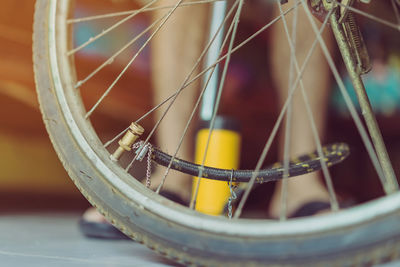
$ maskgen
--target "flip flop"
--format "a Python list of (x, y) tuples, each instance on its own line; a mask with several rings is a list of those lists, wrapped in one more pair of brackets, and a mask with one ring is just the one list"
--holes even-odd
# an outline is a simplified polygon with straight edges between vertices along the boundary
[[(130, 238), (124, 234), (107, 221), (101, 222), (90, 221), (82, 217), (79, 221), (78, 224), (81, 233), (85, 236), (89, 238), (105, 239), (114, 240), (129, 240)], [(170, 200), (182, 205), (188, 205), (184, 200), (174, 193), (168, 191), (164, 191), (159, 194), (166, 198), (171, 199)]]
[[(330, 202), (324, 201), (313, 201), (306, 203), (299, 208), (293, 213), (288, 217), (291, 218), (295, 218), (315, 215), (322, 211), (329, 211), (331, 210), (331, 206)], [(357, 204), (356, 203), (356, 202), (352, 200), (347, 200), (345, 201), (341, 201), (339, 204), (340, 208), (343, 209), (349, 208)]]
[(314, 201), (306, 203), (300, 207), (288, 217), (291, 218), (296, 218), (310, 216), (315, 215), (320, 212), (325, 210), (329, 210), (331, 208), (331, 204), (329, 202), (323, 201)]
[[(304, 204), (300, 207), (294, 212), (290, 215), (289, 214), (288, 218), (296, 218), (316, 215), (317, 214), (322, 211), (329, 211), (331, 207), (330, 203), (326, 201), (312, 201)], [(232, 200), (231, 204), (232, 206), (236, 206), (239, 202), (242, 197), (244, 192), (244, 188), (239, 186), (236, 190), (236, 198)], [(347, 202), (349, 203), (340, 203), (340, 207), (342, 208), (346, 208), (350, 207), (355, 204), (351, 202)], [(223, 214), (226, 214), (228, 210), (228, 201), (225, 205)], [(275, 218), (271, 217), (269, 218), (273, 219)], [(255, 189), (254, 187), (253, 190)]]
[(129, 237), (124, 234), (108, 222), (97, 222), (91, 221), (81, 218), (78, 223), (79, 228), (81, 233), (86, 237), (91, 238), (103, 239), (118, 240), (126, 240), (130, 239)]

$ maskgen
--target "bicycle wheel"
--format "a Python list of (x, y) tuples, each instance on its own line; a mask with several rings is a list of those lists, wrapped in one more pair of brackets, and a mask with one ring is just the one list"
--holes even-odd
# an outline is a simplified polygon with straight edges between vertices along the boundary
[[(400, 193), (396, 192), (364, 204), (335, 213), (321, 216), (282, 221), (251, 219), (230, 219), (205, 215), (167, 200), (146, 187), (117, 163), (110, 159), (110, 154), (99, 137), (99, 126), (91, 116), (95, 129), (88, 119), (86, 106), (78, 89), (82, 84), (78, 64), (78, 55), (72, 52), (73, 42), (72, 34), (79, 28), (70, 18), (74, 18), (74, 5), (69, 0), (38, 0), (36, 6), (34, 28), (34, 60), (36, 84), (44, 120), (54, 146), (67, 171), (81, 192), (112, 223), (131, 238), (178, 262), (188, 265), (203, 265), (262, 266), (266, 264), (277, 265), (309, 265), (313, 264), (336, 265), (367, 265), (397, 258), (400, 251)], [(136, 12), (131, 10), (127, 18)], [(208, 5), (202, 2), (195, 3), (199, 5)]]

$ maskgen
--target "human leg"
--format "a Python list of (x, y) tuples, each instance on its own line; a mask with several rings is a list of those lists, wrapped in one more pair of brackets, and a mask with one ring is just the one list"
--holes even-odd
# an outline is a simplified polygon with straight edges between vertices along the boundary
[[(184, 7), (177, 9), (161, 30), (155, 37), (151, 50), (152, 78), (154, 93), (154, 103), (157, 104), (161, 102), (179, 89), (200, 55), (204, 42), (205, 31), (207, 24), (207, 6), (203, 5), (191, 7)], [(196, 96), (198, 92), (199, 83), (193, 83), (181, 93), (172, 107), (159, 126), (156, 136), (158, 145), (162, 146), (164, 150), (172, 154), (174, 153), (193, 107)], [(181, 172), (171, 171), (162, 188), (176, 194), (186, 201), (190, 199), (190, 191), (192, 179)], [(190, 142), (191, 138), (186, 138), (179, 150), (178, 156), (185, 159), (191, 159), (193, 154), (192, 145)], [(152, 177), (152, 188), (156, 188), (160, 183), (164, 177), (165, 169), (158, 168)], [(174, 4), (177, 0), (160, 1), (160, 5)], [(165, 14), (165, 10), (161, 10), (154, 13), (155, 18)], [(156, 121), (161, 117), (164, 109), (159, 109), (156, 114)], [(193, 136), (192, 130), (188, 131), (187, 136)]]
[[(326, 110), (329, 87), (329, 70), (321, 50), (318, 46), (312, 56), (302, 77), (305, 89), (309, 99), (310, 107), (313, 112), (314, 119), (320, 138), (324, 133), (324, 120), (326, 116)], [(292, 100), (292, 113), (290, 135), (290, 156), (292, 157), (312, 151), (316, 147), (313, 134), (310, 125), (302, 95), (299, 87), (294, 94)], [(325, 201), (329, 202), (329, 195), (327, 190), (320, 180), (319, 173), (314, 172), (298, 178), (288, 180), (287, 189), (288, 194), (287, 207), (287, 213), (289, 215), (305, 204), (312, 201)], [(278, 91), (278, 95), (281, 107), (286, 100), (288, 93), (288, 86), (289, 76), (288, 67), (290, 63), (290, 49), (284, 29), (284, 25), (280, 21), (273, 30), (271, 46), (270, 50), (276, 86)], [(314, 34), (311, 27), (308, 22), (304, 10), (300, 7), (298, 10), (298, 16), (296, 46), (296, 57), (300, 67), (303, 63), (310, 47), (314, 39)], [(271, 216), (279, 217), (281, 206), (281, 193), (282, 183), (278, 182), (272, 198), (269, 211)], [(286, 16), (289, 29), (291, 29), (293, 18), (293, 11), (291, 15)], [(325, 30), (323, 37), (329, 45), (331, 37), (329, 33)], [(281, 137), (280, 156), (283, 157), (283, 139)], [(294, 3), (290, 0), (289, 5)], [(295, 70), (294, 77), (297, 76)]]
[[(201, 53), (201, 49), (204, 42), (207, 14), (207, 7), (204, 5), (193, 7), (181, 7), (176, 10), (168, 20), (161, 30), (156, 34), (154, 40), (151, 45), (151, 60), (153, 91), (153, 100), (155, 104), (158, 104), (171, 95), (180, 87)], [(161, 123), (156, 133), (157, 144), (163, 147), (163, 150), (173, 154), (179, 142), (179, 140), (191, 112), (199, 84), (194, 82), (192, 85), (184, 90)], [(162, 189), (174, 194), (185, 202), (189, 202), (191, 185), (192, 181), (191, 177), (180, 172), (171, 171)], [(83, 221), (88, 222), (106, 223), (105, 218), (93, 208), (89, 208), (83, 215)], [(186, 159), (192, 158), (191, 142), (185, 141), (182, 145), (177, 156)], [(152, 189), (156, 189), (164, 176), (165, 170), (159, 167), (151, 177)], [(153, 21), (164, 15), (169, 10), (161, 9), (153, 12)], [(178, 2), (175, 0), (161, 0), (157, 5), (162, 6), (173, 5)], [(160, 118), (165, 108), (156, 112), (156, 121)], [(110, 224), (108, 231), (115, 232)], [(188, 132), (188, 137), (193, 133)], [(189, 141), (191, 138), (184, 138)]]

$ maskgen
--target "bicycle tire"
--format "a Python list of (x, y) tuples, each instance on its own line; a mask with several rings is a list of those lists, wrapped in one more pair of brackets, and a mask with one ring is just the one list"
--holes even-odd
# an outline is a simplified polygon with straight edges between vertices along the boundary
[(36, 4), (34, 24), (34, 61), (35, 77), (40, 105), (46, 127), (56, 151), (68, 173), (84, 196), (114, 225), (128, 236), (169, 258), (186, 265), (209, 266), (264, 266), (268, 264), (272, 266), (308, 266), (313, 265), (336, 266), (368, 265), (398, 258), (400, 251), (400, 192), (336, 213), (313, 218), (303, 218), (279, 223), (272, 221), (243, 219), (233, 220), (228, 224), (225, 218), (207, 216), (185, 208), (161, 197), (131, 178), (122, 168), (111, 161), (108, 154), (83, 116), (82, 105), (76, 97), (76, 93), (63, 78), (74, 76), (73, 70), (68, 69), (64, 64), (70, 61), (62, 54), (57, 54), (60, 44), (55, 45), (56, 35), (66, 34), (62, 27), (55, 29), (68, 13), (68, 1), (52, 0), (38, 0)]

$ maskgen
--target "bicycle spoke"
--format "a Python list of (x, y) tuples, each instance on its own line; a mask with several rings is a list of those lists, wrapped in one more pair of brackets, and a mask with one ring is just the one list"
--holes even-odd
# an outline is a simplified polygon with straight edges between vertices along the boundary
[(398, 8), (396, 2), (395, 4), (395, 0), (391, 0), (392, 5), (395, 15), (398, 25), (400, 25), (400, 16)]
[(347, 9), (370, 19), (374, 21), (382, 24), (400, 31), (400, 24), (396, 24), (378, 17), (370, 14), (366, 12), (350, 6), (345, 5), (339, 2), (334, 0), (335, 3), (341, 6), (343, 6), (347, 8)]
[(168, 165), (161, 181), (159, 185), (156, 190), (156, 193), (159, 194), (162, 189), (163, 185), (164, 185), (172, 165), (172, 164), (176, 158), (180, 148), (182, 145), (184, 138), (186, 135), (190, 125), (197, 111), (200, 104), (206, 88), (216, 68), (217, 67), (214, 67), (209, 75), (205, 84), (202, 89), (198, 98), (197, 99), (194, 107), (186, 124), (175, 151)]
[[(290, 156), (290, 148), (292, 116), (292, 101), (290, 101), (288, 107), (286, 114), (286, 118), (284, 138), (283, 168), (284, 168), (283, 178), (281, 184), (281, 196), (280, 203), (281, 201), (280, 220), (282, 221), (287, 219), (287, 215), (288, 183), (289, 168)], [(296, 50), (296, 40), (298, 16), (298, 9), (296, 8), (293, 15), (292, 28), (291, 40), (292, 40), (294, 50), (290, 57), (289, 75), (288, 86), (288, 94), (292, 90), (294, 79), (294, 63)], [(280, 15), (282, 15), (282, 10), (280, 10)]]
[[(206, 73), (209, 71), (226, 58), (226, 55), (224, 55), (219, 58), (215, 63), (209, 66), (203, 70), (193, 78), (186, 83), (182, 86), (182, 89), (184, 89), (196, 81)], [(276, 18), (261, 29), (251, 36), (244, 41), (233, 49), (232, 48), (232, 53), (236, 52), (237, 50), (256, 37), (280, 19), (280, 17)], [(147, 112), (136, 121), (137, 122), (141, 121), (142, 120), (148, 116), (167, 102), (173, 98), (179, 93), (175, 92), (160, 103), (158, 104)], [(286, 14), (288, 13), (293, 10), (291, 9), (284, 13)]]
[[(170, 98), (159, 105), (157, 106), (159, 107), (164, 103), (169, 102), (167, 101), (171, 100), (166, 109), (156, 123), (149, 134), (144, 142), (145, 142), (145, 145), (153, 135), (156, 130), (161, 122), (164, 118), (169, 110), (175, 102), (180, 93), (189, 85), (188, 81), (195, 71), (203, 59), (211, 44), (211, 42), (210, 42), (205, 50), (204, 49), (194, 65), (189, 73), (185, 78), (182, 84), (177, 90)], [(135, 156), (126, 168), (127, 171), (131, 168), (136, 159), (136, 157)], [(212, 65), (215, 66), (216, 64)]]
[[(315, 27), (316, 19), (311, 13), (310, 4), (323, 16), (329, 12), (322, 12), (319, 0), (290, 0), (290, 6), (295, 5), (291, 10), (282, 4), (286, 0), (272, 0), (279, 6), (279, 16), (270, 23), (269, 10), (261, 10), (269, 0), (256, 1), (236, 0), (228, 3), (228, 9), (232, 8), (231, 16), (219, 16), (218, 23), (229, 29), (223, 36), (224, 40), (220, 50), (202, 67), (207, 50), (203, 45), (210, 40), (210, 35), (206, 41), (202, 34), (208, 25), (205, 16), (208, 6), (199, 6), (203, 4), (214, 3), (222, 0), (168, 0), (164, 2), (159, 1), (140, 12), (147, 12), (156, 11), (155, 16), (148, 20), (149, 13), (142, 14), (146, 17), (145, 26), (132, 36), (128, 32), (124, 42), (119, 38), (108, 38), (121, 29), (121, 26), (103, 37), (112, 41), (111, 51), (109, 46), (96, 47), (101, 40), (89, 40), (93, 42), (78, 52), (70, 51), (88, 40), (84, 39), (71, 46), (75, 35), (81, 32), (78, 27), (82, 26), (85, 31), (85, 24), (78, 24), (85, 21), (96, 23), (105, 23), (104, 29), (115, 26), (114, 22), (136, 13), (139, 9), (120, 12), (113, 12), (124, 6), (131, 4), (131, 0), (125, 1), (112, 0), (103, 2), (87, 1), (64, 0), (62, 1), (37, 1), (35, 17), (34, 52), (36, 81), (40, 100), (43, 105), (42, 111), (48, 125), (49, 134), (58, 142), (54, 144), (59, 153), (61, 160), (68, 163), (66, 167), (74, 181), (85, 196), (96, 207), (115, 225), (128, 236), (136, 241), (149, 246), (165, 256), (174, 258), (178, 262), (196, 265), (208, 265), (212, 264), (245, 266), (253, 264), (264, 265), (273, 262), (278, 262), (283, 265), (289, 265), (298, 262), (308, 265), (319, 263), (332, 263), (332, 255), (340, 255), (335, 261), (338, 265), (356, 261), (364, 263), (393, 261), (400, 257), (396, 252), (398, 245), (396, 238), (400, 228), (394, 230), (394, 234), (390, 235), (385, 229), (385, 225), (392, 224), (399, 215), (400, 206), (397, 192), (389, 196), (383, 195), (378, 197), (374, 194), (364, 195), (368, 200), (368, 204), (363, 204), (345, 211), (327, 215), (294, 220), (287, 222), (287, 214), (296, 206), (291, 206), (292, 202), (291, 194), (299, 194), (296, 199), (304, 196), (300, 191), (292, 192), (292, 180), (288, 180), (285, 176), (308, 172), (321, 168), (322, 172), (314, 173), (320, 176), (324, 171), (324, 176), (330, 196), (336, 197), (325, 162), (334, 163), (348, 155), (348, 145), (337, 143), (338, 150), (333, 146), (327, 146), (323, 151), (326, 158), (321, 159), (322, 150), (317, 128), (323, 119), (325, 114), (318, 114), (319, 109), (314, 107), (326, 106), (318, 97), (322, 96), (325, 102), (325, 90), (318, 95), (313, 96), (311, 92), (316, 92), (323, 87), (314, 85), (325, 84), (330, 85), (325, 78), (325, 74), (329, 67), (333, 74), (347, 106), (357, 129), (353, 134), (362, 141), (361, 146), (365, 146), (374, 167), (373, 172), (377, 172), (384, 189), (390, 181), (385, 172), (385, 165), (380, 163), (379, 145), (374, 147), (374, 138), (367, 130), (362, 119), (363, 108), (359, 109), (349, 93), (351, 88), (346, 88), (342, 79), (339, 75), (338, 67), (332, 59), (333, 55), (326, 49), (331, 45), (321, 40), (325, 36), (327, 25), (331, 25), (337, 39), (354, 35), (351, 18), (343, 17), (347, 26), (343, 35), (343, 26), (337, 23), (340, 17), (329, 14), (338, 11), (341, 7), (331, 10), (323, 23)], [(266, 40), (277, 37), (276, 50), (283, 53), (272, 54), (276, 63), (283, 59), (287, 60), (286, 67), (277, 65), (277, 72), (284, 71), (284, 75), (277, 77), (277, 89), (284, 89), (276, 93), (281, 94), (278, 103), (282, 106), (274, 120), (274, 125), (261, 133), (264, 137), (262, 144), (258, 144), (261, 153), (257, 153), (252, 170), (231, 171), (226, 169), (214, 169), (211, 173), (211, 168), (205, 166), (211, 153), (217, 120), (216, 116), (221, 100), (221, 95), (225, 95), (228, 83), (234, 87), (241, 84), (253, 85), (257, 88), (270, 82), (268, 77), (256, 73), (257, 79), (252, 79), (253, 71), (262, 71), (266, 66), (269, 71), (275, 66), (260, 64), (260, 58), (248, 58), (255, 55), (253, 49), (264, 48), (262, 44)], [(156, 42), (156, 47), (151, 52), (153, 67), (152, 72), (157, 92), (153, 93), (158, 105), (153, 108), (145, 108), (141, 115), (130, 118), (127, 113), (123, 116), (110, 116), (110, 112), (116, 115), (130, 109), (123, 99), (132, 96), (126, 89), (133, 89), (122, 85), (126, 76), (133, 71), (134, 80), (145, 86), (150, 82), (148, 77), (138, 75), (136, 67), (138, 60), (143, 53), (147, 52), (150, 42)], [(211, 120), (204, 154), (197, 155), (196, 160), (203, 163), (195, 165), (182, 161), (175, 157), (183, 152), (182, 160), (190, 149), (183, 140), (191, 137), (191, 131), (193, 126), (193, 120), (198, 114), (200, 103), (203, 99), (213, 73), (217, 72), (220, 80), (213, 89), (217, 89), (215, 102), (210, 109), (212, 113)], [(229, 182), (224, 184), (227, 190), (226, 204), (228, 208), (229, 218), (209, 216), (189, 209), (195, 207), (198, 188), (203, 186), (203, 176), (212, 179), (222, 179)], [(266, 180), (282, 179), (282, 171), (283, 175), (281, 196), (276, 190), (273, 200), (274, 204), (281, 204), (282, 209), (276, 214), (281, 219), (272, 221), (265, 218), (265, 211), (259, 211), (258, 207), (253, 207), (248, 220), (243, 207), (248, 205), (249, 195), (256, 184)], [(382, 19), (376, 17), (373, 24), (380, 24), (377, 29), (372, 25), (371, 32), (386, 37), (395, 29), (400, 31), (400, 0), (392, 0), (377, 4), (377, 13), (371, 13), (372, 17), (382, 11)], [(283, 166), (274, 165), (270, 171), (260, 169), (273, 155), (271, 149), (282, 130), (285, 130), (284, 140), (283, 155)], [(387, 37), (391, 40), (372, 40), (376, 46), (382, 50), (374, 53), (379, 57), (375, 63), (379, 63), (382, 71), (387, 70), (384, 60), (391, 56), (397, 39), (395, 35)], [(146, 178), (141, 182), (142, 170), (144, 166), (135, 162), (135, 170), (129, 169), (131, 165), (137, 158), (144, 159), (148, 163), (154, 158), (155, 163), (168, 167), (162, 171), (158, 169), (154, 174), (153, 183), (150, 188), (150, 176), (151, 166), (147, 165)], [(68, 15), (73, 13), (76, 8), (80, 10), (82, 4), (87, 8), (99, 9), (108, 14), (103, 14), (91, 12), (86, 14), (101, 14), (68, 21)], [(279, 36), (264, 36), (264, 31), (281, 19), (285, 32), (281, 32)], [(315, 160), (316, 153), (300, 156), (298, 160), (290, 161), (289, 157), (302, 149), (316, 146), (319, 159)], [(193, 182), (191, 177), (184, 181), (185, 173), (191, 173), (193, 177), (199, 175), (198, 183), (192, 187), (197, 191), (193, 196), (190, 191), (174, 191), (186, 189), (187, 182)], [(87, 57), (84, 52), (93, 46), (101, 50), (107, 55), (101, 59), (94, 57)], [(318, 68), (320, 62), (316, 59), (316, 66), (308, 67), (313, 64), (315, 53), (322, 57), (318, 44), (328, 61), (323, 68)], [(88, 88), (94, 81), (103, 84), (97, 91), (98, 97), (93, 99), (93, 93), (78, 88)], [(124, 63), (113, 73), (111, 62), (120, 58), (124, 53), (129, 54)], [(154, 116), (156, 119), (143, 135), (143, 129), (132, 124), (132, 119), (140, 121), (143, 126), (147, 125)], [(347, 69), (355, 68), (345, 60), (350, 58), (344, 50), (351, 51), (338, 41)], [(309, 19), (315, 35), (306, 31), (301, 30), (303, 20)], [(247, 179), (248, 183), (242, 183), (238, 191), (239, 203), (235, 203), (235, 181)], [(154, 149), (148, 141), (156, 136), (162, 149)], [(181, 196), (183, 201), (188, 197), (192, 197), (189, 208), (179, 204)], [(296, 135), (294, 131), (300, 124), (310, 128)], [(111, 105), (109, 112), (104, 112), (112, 101), (109, 97), (116, 97), (115, 101), (122, 105)], [(362, 235), (366, 230), (375, 229), (380, 230), (370, 236)], [(135, 23), (142, 15), (138, 15), (134, 20), (126, 22), (122, 27)], [(318, 77), (309, 77), (305, 72), (313, 69)], [(232, 222), (232, 205), (239, 204), (233, 216), (237, 221)], [(352, 240), (350, 251), (340, 244)], [(103, 38), (99, 35), (101, 29), (86, 37)], [(236, 54), (241, 64), (238, 69), (233, 69), (235, 62)], [(323, 246), (317, 250), (313, 246), (317, 238)], [(177, 31), (173, 25), (183, 25), (185, 31)], [(330, 204), (334, 211), (337, 206), (337, 200), (333, 199)], [(200, 188), (199, 199), (196, 209), (200, 210), (200, 200), (203, 188)], [(336, 2), (345, 3), (345, 0), (326, 0), (331, 4)], [(303, 10), (293, 10), (301, 5), (308, 17), (304, 18)], [(289, 11), (294, 11), (294, 17), (284, 17)], [(171, 168), (175, 171), (183, 171), (173, 178)], [(180, 6), (192, 6), (182, 11), (182, 17), (180, 11)], [(114, 153), (115, 157), (110, 157), (110, 151), (118, 146)], [(251, 46), (245, 51), (237, 51), (246, 45)], [(354, 84), (354, 73), (350, 69), (349, 74)], [(394, 13), (387, 12), (386, 8), (390, 8), (393, 4)], [(392, 25), (382, 30), (379, 26), (388, 24)], [(143, 0), (141, 6), (152, 1), (158, 0)], [(241, 31), (250, 30), (249, 34), (240, 35)], [(254, 46), (248, 43), (257, 36)], [(308, 136), (298, 148), (298, 140), (301, 144), (303, 136)], [(300, 123), (296, 126), (296, 118), (303, 118)], [(290, 55), (285, 42), (286, 37), (290, 48)], [(168, 189), (177, 196), (165, 194)], [(295, 116), (299, 104), (300, 117)], [(365, 6), (355, 6), (363, 12)], [(350, 10), (357, 18), (361, 14)], [(125, 135), (124, 139), (117, 145), (118, 139)], [(128, 119), (131, 127), (124, 128)], [(146, 106), (150, 103), (139, 103), (138, 106)], [(364, 244), (372, 244), (365, 251)], [(154, 195), (153, 188), (156, 193), (161, 193), (161, 197)], [(262, 99), (261, 105), (265, 104), (268, 99)], [(392, 245), (382, 248), (381, 243)], [(313, 190), (305, 188), (305, 192), (309, 191), (313, 195)], [(187, 43), (184, 37), (193, 38)], [(147, 97), (147, 94), (141, 94), (136, 97)], [(139, 8), (135, 3), (129, 8)], [(251, 11), (250, 15), (242, 14), (247, 11)], [(239, 19), (243, 19), (244, 24), (239, 24)], [(260, 113), (259, 108), (255, 107), (254, 111)], [(176, 67), (174, 63), (172, 59), (178, 60)], [(360, 69), (365, 70), (364, 65), (360, 64)], [(303, 33), (306, 40), (299, 38)], [(191, 7), (198, 10), (191, 13)], [(107, 137), (110, 128), (113, 133)], [(358, 45), (357, 40), (350, 45)], [(241, 67), (245, 67), (245, 72), (241, 72)], [(255, 95), (246, 100), (254, 100)], [(365, 152), (365, 148), (360, 147), (361, 152)], [(281, 249), (276, 250), (276, 242)], [(306, 23), (305, 30), (311, 27)], [(366, 3), (371, 0), (359, 0)], [(157, 30), (166, 30), (163, 34)], [(231, 73), (234, 79), (229, 81)], [(176, 21), (172, 18), (177, 13)], [(182, 105), (175, 110), (175, 105)], [(106, 141), (99, 145), (99, 140)], [(294, 177), (293, 185), (298, 180)], [(132, 47), (140, 42), (137, 48)], [(258, 128), (263, 125), (252, 125)], [(242, 185), (247, 187), (243, 192)], [(121, 120), (125, 120), (121, 128)], [(320, 193), (315, 192), (318, 199)], [(362, 17), (363, 21), (370, 19)], [(182, 93), (189, 85), (189, 89)], [(238, 99), (242, 102), (247, 99)], [(164, 154), (161, 150), (169, 152)], [(299, 178), (300, 183), (305, 182)], [(349, 5), (354, 2), (349, 0)], [(347, 78), (346, 74), (340, 75)], [(141, 140), (137, 140), (140, 134)], [(281, 197), (276, 200), (275, 196)], [(221, 23), (222, 18), (226, 20)], [(383, 21), (376, 23), (379, 19)], [(122, 158), (118, 157), (124, 153)], [(200, 77), (205, 78), (200, 81)], [(198, 26), (203, 28), (194, 28)], [(250, 131), (255, 129), (246, 129)]]
[[(304, 101), (307, 113), (311, 126), (317, 149), (318, 155), (320, 158), (322, 169), (330, 198), (331, 204), (331, 209), (334, 211), (338, 210), (339, 207), (336, 196), (333, 186), (332, 179), (325, 162), (324, 159), (321, 142), (319, 137), (318, 132), (315, 121), (313, 117), (311, 109), (302, 79), (300, 79), (300, 87), (301, 91)], [(300, 69), (297, 61), (294, 54), (294, 47), (292, 42), (291, 42), (288, 28), (285, 17), (282, 18), (286, 36), (290, 47), (292, 56), (294, 59), (294, 65), (297, 73), (300, 74)], [(322, 39), (322, 33), (320, 30), (316, 33), (318, 34), (317, 39)], [(279, 1), (277, 1), (279, 9), (282, 14), (282, 9), (281, 5)], [(327, 23), (327, 18), (330, 18), (331, 10), (325, 19)]]
[[(353, 119), (363, 141), (368, 153), (380, 179), (383, 186), (385, 186), (386, 182), (386, 178), (383, 174), (383, 172), (378, 160), (377, 156), (374, 150), (373, 146), (365, 128), (362, 123), (360, 118), (358, 114), (342, 80), (331, 56), (325, 43), (322, 38), (318, 38), (321, 47), (337, 83), (342, 94), (346, 104)], [(317, 28), (314, 21), (313, 22), (313, 17), (306, 4), (304, 0), (301, 0), (303, 7), (306, 12), (308, 18), (315, 33), (317, 33)]]
[[(128, 15), (130, 15), (141, 10), (140, 13), (144, 13), (147, 12), (160, 10), (164, 9), (173, 8), (173, 5), (166, 5), (168, 6), (150, 7), (143, 9), (136, 9), (124, 11), (108, 13), (106, 14), (89, 16), (80, 18), (76, 18), (67, 20), (68, 25), (69, 24), (73, 24), (82, 22), (86, 22), (96, 20), (102, 19), (111, 18)], [(201, 0), (203, 1), (198, 1), (184, 2), (180, 5), (181, 7), (192, 6), (202, 4), (206, 4), (221, 1), (227, 1), (225, 0)]]
[[(150, 115), (155, 111), (172, 99), (174, 99), (179, 93), (201, 77), (207, 72), (209, 71), (225, 59), (227, 55), (225, 54), (226, 55), (222, 56), (213, 64), (204, 69), (192, 79), (187, 81), (181, 88), (174, 93), (169, 96), (161, 102), (155, 106), (143, 115), (138, 119), (134, 122), (138, 123)], [(271, 26), (275, 23), (281, 19), (281, 18), (279, 15), (267, 24), (265, 25), (252, 35), (243, 41), (238, 45), (234, 48), (232, 49), (232, 53), (236, 52), (238, 50), (246, 44), (252, 40)], [(284, 14), (285, 15), (289, 13), (295, 9), (298, 5), (297, 3), (296, 6), (294, 6), (285, 11)]]
[(104, 30), (99, 34), (93, 37), (89, 38), (89, 40), (77, 47), (67, 52), (67, 56), (69, 56), (77, 52), (85, 47), (90, 44), (97, 40), (106, 34), (110, 32), (116, 28), (132, 18), (138, 14), (142, 12), (142, 10), (150, 6), (159, 0), (153, 0), (147, 4), (143, 7), (130, 15), (123, 19), (122, 19), (113, 25), (108, 28)]
[[(262, 165), (265, 159), (271, 145), (277, 133), (277, 131), (282, 121), (284, 115), (288, 107), (294, 93), (297, 89), (298, 85), (307, 65), (309, 62), (312, 54), (319, 40), (316, 38), (307, 54), (300, 71), (300, 73), (297, 77), (291, 89), (278, 117), (276, 121), (269, 137), (257, 162), (255, 169), (251, 178), (246, 188), (241, 200), (238, 205), (238, 207), (235, 213), (234, 218), (236, 219), (240, 217), (242, 210), (254, 185), (255, 180)], [(319, 32), (322, 32), (327, 24), (326, 21), (322, 26)]]
[(106, 148), (111, 144), (117, 140), (118, 140), (118, 138), (122, 137), (122, 135), (131, 127), (128, 127), (126, 128), (115, 136), (115, 137), (108, 141), (102, 146), (105, 148)]
[(202, 170), (204, 166), (209, 145), (211, 139), (211, 135), (214, 128), (216, 115), (218, 111), (221, 97), (230, 60), (232, 52), (233, 44), (236, 37), (237, 27), (238, 27), (239, 19), (241, 13), (244, 0), (239, 0), (239, 4), (234, 18), (234, 22), (231, 36), (226, 59), (222, 73), (220, 82), (214, 107), (213, 113), (211, 118), (209, 130), (207, 139), (205, 147), (205, 151), (203, 157), (199, 174), (195, 188), (195, 192), (192, 197), (190, 204), (190, 208), (195, 208), (195, 204), (197, 197), (199, 189), (200, 182), (202, 178)]
[(385, 146), (382, 135), (377, 122), (370, 103), (360, 74), (356, 70), (355, 62), (351, 58), (352, 52), (348, 44), (345, 40), (343, 30), (336, 16), (331, 16), (330, 20), (332, 29), (338, 44), (348, 75), (350, 78), (359, 103), (362, 114), (375, 150), (384, 175), (385, 181), (383, 185), (386, 195), (398, 190), (398, 183)]
[[(190, 124), (200, 104), (207, 87), (215, 70), (217, 65), (215, 65), (211, 70), (208, 76), (199, 96), (197, 100), (190, 116), (185, 126), (184, 130), (174, 154), (171, 159), (163, 177), (161, 182), (156, 191), (156, 194), (160, 192), (166, 180), (168, 174), (180, 148), (183, 142), (184, 137), (185, 137), (188, 130)], [(225, 17), (223, 22), (220, 25), (204, 50), (205, 53), (208, 52), (212, 44), (220, 33), (223, 27), (227, 20), (231, 15), (238, 3), (238, 0), (232, 6)], [(233, 21), (227, 32), (222, 44), (219, 52), (219, 56), (220, 56), (225, 45), (227, 41), (233, 26)]]
[[(138, 51), (132, 58), (117, 77), (104, 93), (96, 103), (89, 111), (85, 116), (86, 119), (89, 118), (98, 106), (110, 92), (115, 85), (116, 84), (131, 65), (140, 53), (147, 45), (152, 39), (155, 35), (162, 27), (179, 5), (182, 0), (179, 0), (173, 9), (172, 9), (168, 12), (167, 16), (163, 18), (162, 22), (160, 24), (152, 34), (146, 41), (139, 49)], [(152, 0), (155, 1), (157, 0)]]
[[(278, 16), (272, 20), (267, 24), (262, 27), (256, 32), (236, 46), (236, 47), (232, 48), (231, 54), (232, 52), (232, 54), (238, 50), (256, 37), (281, 19), (281, 18), (282, 17)], [(199, 78), (216, 65), (220, 63), (222, 61), (226, 59), (227, 55), (228, 54), (225, 54), (217, 60), (214, 64), (209, 66), (189, 81), (183, 86), (188, 86)], [(288, 14), (296, 8), (298, 4), (296, 4), (296, 5), (290, 8), (286, 11), (285, 10), (284, 15)]]
[[(155, 111), (161, 107), (170, 100), (175, 98), (179, 93), (201, 77), (207, 72), (213, 69), (217, 65), (225, 59), (227, 55), (225, 55), (220, 57), (215, 63), (209, 66), (204, 69), (192, 79), (183, 84), (182, 88), (169, 96), (161, 102), (152, 108), (134, 122), (138, 123), (150, 115)], [(277, 16), (267, 24), (262, 27), (256, 32), (242, 42), (234, 48), (232, 50), (232, 54), (238, 50), (266, 30), (275, 23), (281, 19), (281, 16)], [(109, 146), (109, 145), (117, 140), (128, 128), (127, 129), (118, 134), (117, 136), (107, 142), (106, 143), (105, 147)], [(290, 8), (283, 13), (283, 15), (287, 15), (299, 5), (297, 4)]]
[(134, 38), (126, 44), (119, 50), (110, 57), (105, 61), (98, 67), (82, 80), (78, 81), (76, 85), (75, 84), (75, 88), (79, 88), (80, 87), (95, 75), (105, 67), (113, 62), (114, 59), (130, 46), (134, 43), (146, 33), (149, 31), (167, 15), (166, 13), (166, 15), (162, 17), (155, 21), (149, 26)]
[[(282, 17), (278, 16), (269, 23), (264, 26), (259, 30), (241, 43), (239, 45), (232, 49), (231, 53), (235, 52), (237, 50), (243, 46), (262, 32), (281, 19), (281, 18)], [(225, 55), (215, 62), (216, 63), (203, 70), (201, 73), (191, 80), (185, 83), (182, 89), (183, 89), (193, 82), (202, 75), (206, 72), (208, 71), (219, 63), (227, 57), (227, 55)], [(158, 108), (169, 100), (176, 97), (178, 93), (175, 93), (169, 97), (164, 101), (154, 108), (149, 112), (148, 112), (146, 116), (150, 114), (153, 111)], [(295, 8), (299, 5), (297, 5), (293, 7), (284, 12), (284, 16), (290, 12)], [(127, 171), (133, 165), (131, 164), (135, 161), (135, 157), (131, 162), (126, 169)], [(150, 137), (153, 133), (155, 131), (152, 131), (148, 138), (145, 142), (147, 142)], [(143, 119), (143, 115), (139, 120)], [(114, 141), (117, 139), (115, 137)], [(153, 130), (155, 129), (154, 127)]]
[[(155, 106), (135, 121), (135, 123), (139, 123), (140, 121), (144, 119), (151, 114), (156, 110), (172, 99), (180, 93), (180, 91), (177, 91), (162, 101), (162, 102)], [(107, 147), (108, 146), (122, 136), (122, 135), (129, 127), (127, 129), (120, 133), (115, 137), (107, 142), (106, 145), (103, 146)], [(186, 88), (187, 86), (183, 87), (182, 86), (182, 90)]]

